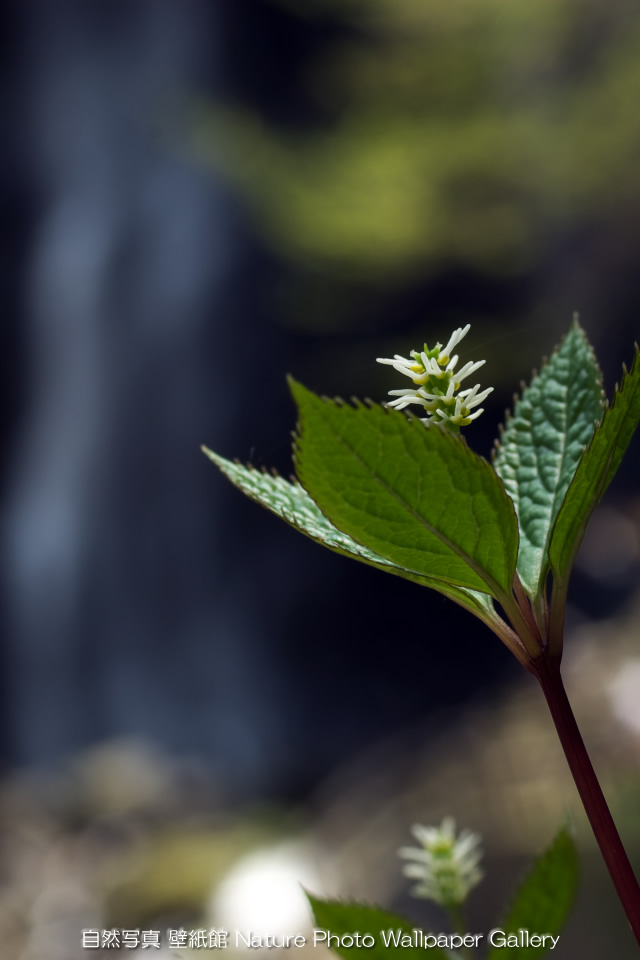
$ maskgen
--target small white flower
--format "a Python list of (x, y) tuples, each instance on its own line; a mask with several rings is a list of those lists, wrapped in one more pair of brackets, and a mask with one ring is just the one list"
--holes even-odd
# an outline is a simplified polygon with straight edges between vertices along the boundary
[(456, 381), (459, 383), (478, 369), (483, 366), (486, 361), (482, 360), (474, 363), (468, 361), (456, 374)]
[(453, 348), (464, 338), (470, 329), (470, 324), (468, 324), (463, 328), (459, 328), (455, 330), (446, 346), (441, 352), (446, 356), (448, 356)]
[(422, 352), (412, 351), (409, 359), (396, 354), (393, 359), (378, 358), (377, 362), (390, 365), (397, 371), (410, 378), (416, 386), (412, 389), (390, 390), (389, 394), (397, 398), (389, 402), (389, 406), (401, 410), (414, 403), (423, 407), (428, 416), (421, 419), (425, 423), (434, 421), (457, 429), (470, 423), (482, 414), (483, 407), (472, 414), (471, 410), (482, 402), (494, 388), (490, 387), (479, 393), (480, 384), (470, 389), (460, 390), (461, 382), (481, 367), (487, 361), (467, 362), (457, 371), (458, 355), (450, 356), (451, 352), (470, 330), (470, 323), (463, 328), (459, 328), (454, 331), (445, 347), (438, 343), (430, 350), (426, 343)]
[(464, 399), (466, 407), (471, 408), (484, 401), (489, 394), (493, 391), (493, 387), (486, 388), (485, 390), (478, 394), (478, 390), (480, 389), (480, 384), (477, 384), (472, 388), (460, 391), (459, 396)]
[(440, 827), (426, 827), (416, 823), (411, 831), (422, 847), (404, 847), (398, 850), (398, 856), (409, 861), (403, 868), (403, 875), (419, 881), (410, 891), (414, 896), (432, 900), (446, 907), (456, 907), (465, 901), (469, 893), (482, 879), (483, 874), (478, 865), (482, 856), (480, 835), (464, 829), (456, 840), (455, 831), (455, 821), (451, 818), (445, 818)]

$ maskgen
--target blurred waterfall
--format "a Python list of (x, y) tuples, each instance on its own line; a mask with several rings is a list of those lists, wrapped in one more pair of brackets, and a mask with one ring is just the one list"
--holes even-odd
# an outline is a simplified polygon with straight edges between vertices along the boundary
[(216, 5), (204, 1), (142, 0), (138, 3), (35, 3), (14, 11), (13, 29), (20, 48), (17, 83), (28, 168), (20, 173), (38, 198), (20, 299), (21, 340), (27, 377), (22, 422), (17, 430), (2, 512), (2, 573), (6, 623), (4, 658), (10, 679), (7, 708), (9, 757), (17, 763), (45, 763), (101, 737), (133, 733), (159, 740), (174, 749), (210, 756), (221, 779), (240, 789), (256, 787), (275, 774), (281, 720), (270, 708), (265, 687), (278, 684), (259, 638), (265, 634), (254, 611), (234, 601), (240, 591), (215, 553), (212, 534), (226, 522), (212, 507), (213, 473), (198, 448), (203, 439), (231, 437), (235, 417), (228, 400), (230, 338), (220, 306), (239, 255), (231, 205), (209, 170), (199, 169), (171, 128), (171, 104), (196, 93), (218, 70), (222, 43)]

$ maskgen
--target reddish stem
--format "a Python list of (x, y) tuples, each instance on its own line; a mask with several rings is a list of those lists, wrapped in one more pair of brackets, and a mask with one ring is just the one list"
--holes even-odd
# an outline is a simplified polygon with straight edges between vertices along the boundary
[(536, 664), (536, 672), (551, 713), (562, 746), (592, 829), (636, 939), (640, 946), (640, 889), (615, 825), (586, 749), (570, 705), (562, 680), (558, 663), (541, 658)]

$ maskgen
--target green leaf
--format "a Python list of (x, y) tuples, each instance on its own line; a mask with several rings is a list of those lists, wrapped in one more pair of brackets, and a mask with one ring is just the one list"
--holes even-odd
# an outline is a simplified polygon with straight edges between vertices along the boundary
[(295, 381), (289, 381), (299, 410), (299, 429), (294, 453), (299, 480), (329, 520), (353, 539), (400, 566), (461, 587), (506, 597), (511, 591), (517, 551), (517, 523), (512, 505), (490, 464), (472, 452), (460, 437), (438, 426), (426, 427), (418, 420), (374, 404), (350, 406), (317, 397)]
[(637, 345), (631, 372), (625, 371), (620, 389), (616, 388), (611, 406), (607, 408), (601, 424), (596, 430), (590, 445), (582, 458), (558, 515), (552, 535), (549, 551), (549, 556), (554, 578), (562, 582), (567, 582), (574, 559), (590, 517), (616, 472), (640, 419), (640, 355)]
[(517, 568), (524, 587), (531, 596), (537, 595), (548, 573), (548, 547), (552, 529), (585, 447), (589, 443), (603, 408), (600, 371), (591, 346), (575, 320), (573, 326), (540, 374), (535, 377), (515, 405), (513, 416), (508, 420), (496, 452), (494, 465), (515, 505), (520, 533), (520, 545)]
[[(342, 945), (334, 939), (331, 943), (331, 949), (346, 960), (360, 952), (372, 960), (388, 960), (389, 955), (395, 952), (405, 960), (424, 960), (425, 951), (424, 946), (419, 946), (421, 931), (416, 931), (407, 920), (372, 906), (352, 902), (326, 901), (318, 899), (307, 893), (318, 930), (323, 930), (342, 938), (345, 934), (353, 936), (356, 932), (363, 936), (370, 933), (376, 943), (370, 947), (348, 946)], [(429, 947), (429, 957), (447, 959), (451, 956), (437, 946)], [(394, 946), (394, 939), (409, 937), (404, 946), (400, 943)]]
[(426, 577), (416, 572), (400, 566), (361, 545), (330, 523), (301, 485), (296, 482), (289, 482), (280, 476), (260, 471), (225, 459), (204, 447), (203, 451), (232, 483), (252, 499), (264, 506), (301, 532), (333, 551), (438, 591), (468, 609), (488, 623), (495, 615), (493, 605), (489, 597), (482, 593), (455, 587), (444, 582)]
[[(521, 886), (505, 919), (497, 928), (508, 934), (517, 934), (522, 929), (532, 934), (547, 934), (557, 936), (565, 923), (574, 902), (578, 880), (578, 854), (568, 828), (564, 827), (557, 835), (551, 845), (536, 862), (532, 870)], [(536, 946), (494, 946), (486, 960), (532, 960), (548, 953), (552, 944), (547, 940), (546, 945)]]

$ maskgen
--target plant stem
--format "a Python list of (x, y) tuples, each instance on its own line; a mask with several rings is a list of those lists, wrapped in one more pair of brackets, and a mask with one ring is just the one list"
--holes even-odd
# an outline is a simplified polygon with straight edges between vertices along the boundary
[(536, 665), (537, 674), (572, 774), (599, 847), (636, 939), (640, 946), (640, 889), (615, 825), (583, 741), (569, 702), (562, 680), (558, 663), (541, 658)]
[[(454, 931), (462, 937), (464, 937), (467, 930), (461, 905), (448, 907)], [(466, 957), (471, 957), (471, 947), (465, 946), (462, 949), (462, 955)]]

